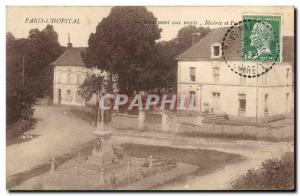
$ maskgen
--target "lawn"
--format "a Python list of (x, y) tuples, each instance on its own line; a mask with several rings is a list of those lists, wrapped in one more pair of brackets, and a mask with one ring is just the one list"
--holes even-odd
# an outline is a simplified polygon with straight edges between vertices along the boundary
[(234, 163), (245, 159), (240, 155), (231, 153), (227, 153), (214, 150), (200, 149), (189, 149), (177, 148), (161, 146), (148, 145), (138, 144), (126, 143), (121, 145), (121, 147), (128, 156), (137, 157), (147, 157), (151, 155), (156, 159), (173, 159), (176, 161), (198, 166), (199, 167), (198, 172), (202, 173), (206, 171), (211, 171), (223, 166)]
[(245, 134), (241, 133), (230, 134), (226, 133), (213, 133), (194, 131), (184, 131), (177, 134), (179, 135), (187, 137), (200, 138), (217, 138), (227, 140), (247, 140), (260, 141), (277, 142), (284, 141), (288, 141), (291, 139), (289, 138), (277, 139), (277, 138), (270, 136), (258, 137), (254, 135)]

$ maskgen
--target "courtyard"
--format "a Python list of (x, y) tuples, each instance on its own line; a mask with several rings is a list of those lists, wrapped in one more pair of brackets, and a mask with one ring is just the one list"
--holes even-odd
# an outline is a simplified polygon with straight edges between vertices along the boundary
[[(136, 184), (118, 187), (113, 187), (116, 189), (150, 189), (161, 190), (184, 189), (196, 189), (207, 190), (212, 188), (217, 189), (230, 189), (230, 182), (251, 168), (257, 168), (265, 159), (279, 157), (286, 152), (293, 151), (293, 141), (289, 140), (267, 141), (248, 138), (224, 138), (217, 136), (194, 137), (187, 134), (178, 134), (178, 130), (166, 132), (160, 130), (160, 122), (153, 122), (146, 124), (147, 129), (143, 130), (139, 130), (135, 128), (137, 119), (131, 116), (121, 115), (115, 115), (112, 123), (113, 133), (112, 139), (114, 148), (121, 149), (127, 156), (141, 158), (152, 156), (157, 159), (171, 159), (176, 162), (177, 167), (170, 171), (165, 173), (164, 177), (153, 175), (145, 181), (141, 181)], [(39, 136), (22, 143), (18, 143), (7, 146), (7, 186), (11, 189), (37, 189), (43, 187), (47, 190), (47, 181), (41, 180), (49, 177), (51, 159), (55, 158), (59, 163), (58, 169), (74, 162), (78, 153), (91, 144), (94, 139), (93, 131), (95, 131), (95, 127), (82, 118), (78, 116), (78, 113), (83, 113), (83, 109), (77, 108), (74, 114), (74, 110), (67, 107), (47, 106), (37, 106), (34, 117), (37, 121), (33, 128), (27, 132)], [(90, 187), (76, 185), (74, 187), (84, 187), (92, 189), (100, 189), (96, 184)], [(64, 177), (70, 180), (76, 172), (71, 172), (71, 174)], [(190, 129), (194, 126), (180, 126), (180, 129)], [(64, 187), (66, 189), (72, 189), (72, 184)], [(156, 183), (149, 183), (152, 181)]]

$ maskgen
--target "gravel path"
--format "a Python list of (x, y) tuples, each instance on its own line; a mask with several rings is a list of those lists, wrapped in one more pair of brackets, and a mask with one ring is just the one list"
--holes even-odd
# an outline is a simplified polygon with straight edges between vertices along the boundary
[(34, 134), (40, 135), (40, 136), (32, 140), (22, 143), (11, 145), (6, 148), (6, 162), (7, 160), (6, 169), (7, 173), (6, 174), (8, 177), (14, 174), (25, 171), (39, 164), (49, 161), (52, 157), (56, 157), (72, 151), (72, 149), (77, 147), (88, 141), (94, 137), (92, 133), (95, 129), (91, 126), (77, 119), (72, 118), (71, 116), (65, 113), (58, 107), (44, 107), (36, 107), (35, 116), (38, 121), (35, 126), (30, 132)]

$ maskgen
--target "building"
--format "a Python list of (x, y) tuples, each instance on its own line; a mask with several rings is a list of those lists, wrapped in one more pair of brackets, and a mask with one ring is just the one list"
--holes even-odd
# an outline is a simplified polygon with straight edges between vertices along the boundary
[[(195, 94), (196, 98), (196, 106), (198, 110), (202, 112), (221, 113), (225, 113), (230, 117), (246, 117), (252, 119), (262, 119), (268, 116), (280, 115), (289, 113), (293, 111), (293, 72), (294, 60), (293, 56), (294, 50), (294, 37), (283, 37), (282, 58), (282, 63), (276, 63), (270, 71), (257, 78), (246, 78), (242, 77), (230, 70), (223, 60), (221, 42), (228, 28), (218, 28), (213, 30), (199, 41), (177, 57), (178, 63), (178, 70), (177, 89), (178, 95), (190, 95)], [(237, 59), (240, 63), (240, 57), (241, 43), (238, 43), (231, 53), (233, 59)]]
[(53, 104), (60, 104), (75, 105), (81, 106), (85, 103), (79, 94), (79, 89), (81, 84), (82, 84), (89, 73), (101, 74), (101, 70), (87, 68), (84, 63), (82, 59), (82, 52), (84, 52), (86, 48), (82, 47), (73, 47), (71, 43), (68, 43), (68, 46), (65, 51), (58, 59), (51, 63), (54, 67), (54, 79), (53, 83), (54, 87), (53, 98)]

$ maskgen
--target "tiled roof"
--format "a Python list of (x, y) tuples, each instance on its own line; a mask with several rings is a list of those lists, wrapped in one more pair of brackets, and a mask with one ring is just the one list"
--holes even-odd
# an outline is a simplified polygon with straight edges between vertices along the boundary
[(52, 65), (69, 66), (85, 66), (85, 63), (83, 62), (81, 53), (84, 52), (85, 52), (86, 48), (84, 47), (70, 47), (72, 48), (67, 48), (65, 51), (58, 59), (51, 63)]
[[(219, 43), (221, 44), (223, 39), (226, 32), (229, 28), (228, 27), (224, 27), (222, 28), (218, 28), (213, 30), (192, 46), (181, 54), (176, 58), (177, 60), (182, 61), (206, 60), (211, 58), (211, 46), (215, 43)], [(284, 36), (283, 39), (283, 51), (282, 55), (283, 57), (283, 61), (288, 62), (293, 62), (294, 60), (294, 37), (288, 36)], [(230, 47), (230, 51), (227, 50), (226, 55), (226, 59), (240, 59), (241, 48), (241, 39), (237, 39), (237, 41), (232, 42), (232, 44)], [(220, 61), (223, 58), (219, 58)]]

